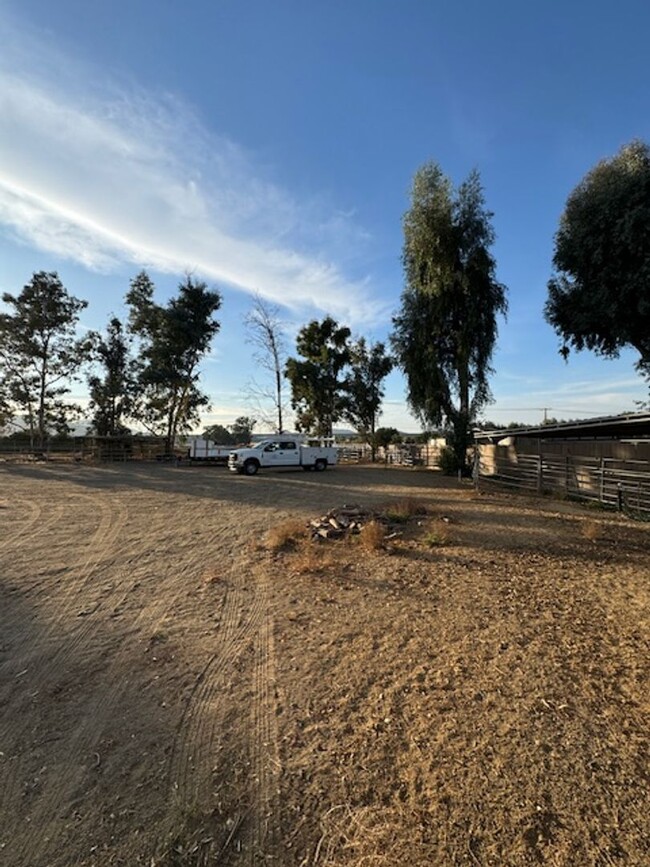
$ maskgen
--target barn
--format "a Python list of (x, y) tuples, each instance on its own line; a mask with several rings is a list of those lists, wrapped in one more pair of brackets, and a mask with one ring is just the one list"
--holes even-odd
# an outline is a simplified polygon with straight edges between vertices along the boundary
[(638, 412), (508, 430), (474, 430), (476, 449), (475, 477), (479, 486), (493, 484), (536, 493), (553, 493), (575, 498), (596, 501), (608, 506), (640, 513), (650, 513), (650, 412)]

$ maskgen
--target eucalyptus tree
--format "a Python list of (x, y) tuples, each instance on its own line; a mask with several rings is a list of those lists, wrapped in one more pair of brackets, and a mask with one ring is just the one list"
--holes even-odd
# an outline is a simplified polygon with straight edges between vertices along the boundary
[(367, 438), (371, 445), (373, 461), (375, 453), (375, 437), (376, 427), (384, 395), (384, 380), (393, 368), (394, 362), (391, 356), (387, 354), (385, 346), (382, 342), (368, 344), (362, 336), (350, 346), (350, 368), (345, 380), (345, 403), (343, 415), (361, 435)]
[(92, 349), (92, 336), (78, 337), (79, 314), (87, 307), (87, 302), (70, 295), (55, 272), (36, 272), (18, 295), (3, 293), (2, 300), (9, 311), (0, 313), (0, 373), (5, 414), (19, 420), (29, 433), (31, 447), (43, 448), (52, 432), (61, 435), (69, 433), (71, 419), (81, 414), (81, 408), (67, 398), (71, 391), (71, 383), (79, 378), (81, 369), (88, 360)]
[(109, 320), (105, 336), (97, 335), (94, 350), (95, 361), (100, 365), (100, 371), (92, 374), (88, 378), (92, 432), (102, 436), (113, 436), (128, 432), (125, 422), (132, 415), (136, 394), (136, 363), (130, 353), (130, 338), (119, 318), (114, 316)]
[(142, 271), (132, 281), (126, 300), (130, 308), (129, 319), (130, 330), (139, 340), (138, 396), (133, 409), (134, 416), (151, 432), (164, 437), (166, 453), (171, 453), (177, 436), (188, 432), (199, 420), (199, 409), (209, 406), (209, 397), (199, 388), (200, 366), (221, 326), (214, 316), (222, 301), (220, 293), (209, 289), (205, 283), (188, 276), (179, 285), (177, 294), (164, 305), (154, 302), (154, 285), (146, 272)]
[(332, 436), (334, 424), (344, 416), (346, 404), (346, 387), (344, 372), (350, 360), (349, 340), (351, 333), (349, 327), (341, 326), (331, 317), (327, 316), (321, 321), (313, 320), (299, 331), (296, 343), (298, 358), (288, 358), (284, 372), (290, 382), (293, 408), (296, 413), (296, 425), (298, 429), (320, 436)]
[(450, 427), (453, 448), (459, 468), (465, 468), (471, 428), (479, 410), (491, 399), (488, 377), (492, 370), (490, 364), (497, 336), (497, 316), (507, 312), (506, 288), (495, 278), (495, 261), (490, 252), (495, 237), (478, 173), (474, 170), (456, 190), (437, 164), (429, 162), (415, 173), (411, 193), (411, 204), (403, 219), (404, 238), (403, 261), (405, 281), (400, 310), (395, 317), (392, 343), (399, 365), (406, 375), (408, 403), (425, 427)]

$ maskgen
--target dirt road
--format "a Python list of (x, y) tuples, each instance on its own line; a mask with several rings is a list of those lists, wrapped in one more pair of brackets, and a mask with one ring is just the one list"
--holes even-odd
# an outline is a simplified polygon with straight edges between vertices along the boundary
[[(79, 865), (245, 865), (604, 864), (646, 864), (650, 859), (648, 793), (649, 532), (647, 526), (549, 501), (535, 502), (493, 494), (477, 498), (466, 488), (423, 472), (347, 467), (324, 473), (266, 473), (249, 480), (216, 468), (139, 465), (113, 467), (0, 465), (0, 864), (15, 867)], [(430, 515), (386, 551), (328, 542), (313, 550), (271, 552), (262, 545), (266, 531), (289, 518), (309, 519), (350, 501), (375, 506), (409, 495), (428, 505)]]

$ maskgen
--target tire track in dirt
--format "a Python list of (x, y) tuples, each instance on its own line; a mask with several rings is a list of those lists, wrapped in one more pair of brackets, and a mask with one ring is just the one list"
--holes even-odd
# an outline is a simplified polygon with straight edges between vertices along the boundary
[(29, 506), (31, 513), (25, 520), (25, 524), (9, 535), (0, 543), (0, 551), (3, 555), (19, 549), (28, 539), (32, 542), (37, 534), (44, 536), (63, 515), (63, 507), (60, 503), (48, 504), (48, 510), (44, 517), (45, 507), (35, 500), (24, 500)]
[(170, 799), (178, 810), (191, 812), (201, 806), (209, 805), (211, 773), (218, 755), (218, 734), (227, 708), (220, 698), (238, 660), (252, 644), (254, 654), (248, 739), (252, 776), (248, 817), (242, 828), (241, 840), (251, 865), (258, 864), (264, 852), (272, 848), (274, 835), (274, 818), (277, 814), (278, 778), (280, 768), (275, 690), (275, 659), (273, 637), (273, 620), (269, 608), (268, 576), (239, 561), (233, 568), (239, 576), (246, 575), (255, 579), (253, 601), (242, 586), (234, 586), (224, 601), (218, 651), (211, 657), (199, 676), (178, 728), (178, 736), (170, 761)]
[[(170, 782), (174, 801), (180, 808), (196, 804), (205, 790), (210, 777), (204, 771), (213, 767), (215, 734), (220, 716), (214, 711), (218, 698), (223, 689), (225, 677), (251, 642), (264, 614), (265, 597), (260, 594), (256, 586), (253, 591), (253, 601), (249, 600), (250, 592), (243, 586), (235, 585), (226, 595), (223, 607), (218, 650), (211, 656), (197, 680), (195, 688), (190, 696), (178, 728), (178, 735), (170, 760)], [(236, 561), (231, 571), (239, 574), (235, 581), (241, 582), (241, 568)]]
[[(41, 790), (41, 795), (30, 819), (30, 827), (39, 829), (27, 838), (22, 837), (12, 846), (11, 853), (19, 863), (45, 863), (52, 841), (60, 837), (62, 825), (66, 821), (75, 798), (85, 782), (107, 725), (110, 725), (112, 708), (118, 707), (129, 687), (122, 677), (133, 654), (141, 651), (131, 636), (135, 635), (141, 638), (144, 630), (151, 636), (161, 631), (166, 619), (177, 607), (178, 600), (187, 592), (188, 583), (199, 575), (204, 564), (204, 552), (197, 546), (190, 560), (181, 570), (169, 569), (165, 578), (156, 584), (156, 595), (150, 604), (141, 608), (136, 618), (127, 624), (121, 646), (113, 656), (109, 666), (102, 674), (103, 685), (83, 710), (83, 716), (66, 742), (64, 758), (58, 760), (58, 768), (52, 769)], [(240, 639), (261, 616), (256, 605), (249, 606), (250, 591), (238, 587), (237, 599), (228, 605), (227, 619), (233, 653), (238, 644), (244, 649), (248, 644)], [(19, 782), (21, 763), (15, 761), (12, 776), (0, 798), (0, 813), (10, 809), (20, 795)], [(214, 732), (201, 727), (199, 737), (206, 756), (210, 754)], [(226, 529), (211, 534), (211, 542), (218, 544)]]
[[(139, 633), (144, 626), (152, 634), (159, 631), (182, 591), (186, 569), (179, 574), (175, 572), (170, 583), (175, 588), (174, 592), (162, 594), (148, 606), (141, 608), (136, 618), (129, 624), (128, 633), (112, 660), (104, 678), (110, 686), (97, 694), (84, 709), (84, 715), (68, 740), (65, 757), (60, 763), (60, 773), (50, 773), (49, 782), (44, 785), (39, 803), (30, 818), (30, 835), (24, 835), (15, 848), (7, 850), (17, 858), (17, 863), (45, 864), (50, 841), (60, 835), (60, 824), (68, 814), (73, 801), (82, 784), (93, 756), (99, 755), (96, 749), (100, 741), (112, 708), (117, 707), (129, 684), (123, 678), (123, 672), (134, 652), (134, 645), (129, 636)], [(15, 780), (19, 767), (14, 770), (14, 786), (8, 785), (0, 798), (0, 815), (8, 815), (6, 811), (18, 795)]]
[(22, 501), (21, 505), (27, 506), (31, 513), (24, 520), (24, 524), (16, 529), (12, 534), (7, 536), (0, 544), (0, 551), (4, 551), (18, 546), (22, 539), (35, 525), (38, 521), (44, 508), (36, 501), (27, 499)]
[[(3, 559), (1, 565), (3, 569), (3, 573), (0, 578), (6, 580), (9, 592), (14, 593), (19, 597), (29, 593), (29, 589), (23, 581), (16, 583), (11, 575), (4, 571), (9, 568), (9, 560), (7, 555), (20, 550), (20, 546), (26, 539), (33, 540), (34, 534), (30, 532), (42, 515), (43, 509), (36, 501), (28, 501), (32, 513), (24, 526), (19, 528), (18, 532), (4, 540), (0, 547), (0, 552), (3, 552)], [(63, 514), (63, 507), (56, 503), (50, 512), (39, 525), (38, 533), (44, 536), (57, 522)], [(13, 606), (4, 604), (0, 610), (0, 635), (5, 635), (13, 616)], [(4, 617), (9, 618), (6, 626)]]
[(125, 524), (128, 516), (128, 510), (121, 500), (116, 501), (112, 498), (107, 503), (104, 499), (99, 500), (89, 495), (78, 495), (91, 502), (95, 509), (98, 504), (101, 513), (99, 524), (89, 541), (87, 547), (87, 553), (80, 565), (74, 567), (72, 580), (66, 579), (61, 593), (57, 595), (57, 618), (52, 622), (51, 629), (55, 628), (65, 619), (69, 616), (72, 605), (99, 564), (106, 556)]
[[(248, 863), (252, 866), (264, 862), (266, 853), (274, 849), (275, 838), (275, 818), (278, 812), (278, 777), (280, 769), (275, 684), (275, 655), (273, 637), (274, 624), (267, 602), (264, 620), (257, 636), (253, 682), (253, 700), (251, 712), (251, 757), (255, 790), (253, 799), (254, 811), (247, 848), (249, 853)], [(268, 599), (268, 584), (264, 592)]]
[[(95, 627), (102, 601), (98, 601), (96, 606), (87, 616), (71, 619), (71, 613), (83, 590), (101, 561), (105, 558), (126, 522), (128, 514), (126, 507), (118, 501), (116, 510), (111, 504), (100, 503), (101, 515), (99, 524), (86, 546), (88, 552), (80, 565), (71, 569), (72, 579), (69, 572), (57, 581), (56, 606), (53, 613), (46, 622), (41, 621), (37, 632), (31, 631), (24, 636), (23, 645), (30, 644), (27, 656), (20, 654), (16, 660), (9, 660), (0, 667), (0, 678), (17, 676), (17, 669), (34, 672), (29, 681), (31, 693), (38, 692), (51, 682), (56, 672), (62, 668), (66, 660), (76, 653), (79, 646)], [(41, 587), (39, 593), (31, 599), (34, 604), (53, 589)], [(85, 499), (93, 499), (86, 495), (80, 495)], [(44, 658), (45, 664), (38, 664)], [(66, 638), (61, 640), (65, 632)]]
[[(71, 603), (83, 589), (96, 567), (117, 537), (127, 519), (127, 510), (120, 505), (117, 521), (112, 520), (112, 507), (102, 505), (102, 517), (88, 544), (90, 552), (81, 562), (78, 573), (62, 594), (57, 594), (57, 602), (61, 600), (61, 609), (57, 609), (53, 618), (37, 632), (27, 630), (22, 644), (30, 647), (27, 654), (23, 653), (0, 666), (0, 682), (5, 682), (2, 698), (5, 703), (14, 692), (21, 692), (17, 710), (0, 728), (0, 740), (5, 748), (5, 754), (14, 753), (21, 756), (26, 735), (21, 722), (20, 707), (28, 706), (38, 694), (57, 683), (68, 659), (73, 658), (96, 628), (100, 619), (102, 600), (98, 603), (91, 616), (74, 620), (72, 630), (65, 635), (64, 622)], [(0, 815), (4, 815), (17, 796), (24, 763), (14, 755), (11, 761), (5, 761), (5, 771), (0, 800)], [(126, 573), (115, 589), (120, 590), (128, 581), (129, 577)], [(80, 499), (95, 501), (91, 496), (81, 494)], [(120, 598), (124, 599), (128, 591), (124, 591)], [(141, 612), (141, 616), (146, 616), (146, 609)]]

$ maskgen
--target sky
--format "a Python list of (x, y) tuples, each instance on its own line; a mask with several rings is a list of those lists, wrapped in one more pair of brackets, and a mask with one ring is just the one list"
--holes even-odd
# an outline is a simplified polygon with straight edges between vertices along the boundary
[[(202, 383), (213, 404), (202, 422), (228, 424), (252, 410), (247, 395), (252, 378), (261, 381), (243, 321), (255, 293), (279, 306), (290, 354), (299, 327), (328, 313), (366, 339), (387, 341), (402, 289), (402, 221), (414, 172), (432, 159), (456, 185), (478, 168), (496, 234), (497, 278), (508, 287), (509, 317), (500, 321), (491, 382), (494, 401), (482, 415), (498, 423), (538, 423), (543, 417), (578, 418), (635, 410), (649, 390), (635, 370), (632, 350), (611, 361), (585, 351), (562, 361), (557, 337), (542, 315), (552, 269), (553, 239), (567, 197), (589, 169), (634, 138), (650, 140), (647, 35), (650, 30), (650, 6), (643, 0), (551, 0), (523, 3), (519, 0), (310, 0), (92, 0), (0, 0), (0, 292), (18, 293), (36, 270), (57, 271), (69, 293), (88, 301), (81, 327), (103, 329), (110, 314), (125, 315), (124, 297), (133, 276), (145, 267), (156, 284), (156, 300), (165, 303), (188, 271), (222, 293), (221, 329), (203, 366)], [(421, 426), (407, 411), (405, 380), (398, 370), (388, 378), (381, 424), (415, 432)], [(83, 399), (84, 385), (76, 384), (74, 396)]]

